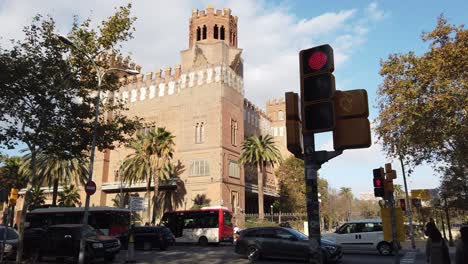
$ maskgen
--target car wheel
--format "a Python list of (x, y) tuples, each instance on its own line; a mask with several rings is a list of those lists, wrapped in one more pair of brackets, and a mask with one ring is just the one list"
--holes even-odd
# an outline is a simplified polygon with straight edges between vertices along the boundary
[(203, 246), (204, 247), (208, 245), (208, 240), (207, 238), (203, 236), (204, 237), (200, 237), (198, 242), (200, 246)]
[(260, 259), (260, 249), (259, 249), (255, 246), (249, 246), (247, 249), (246, 253), (246, 257), (250, 260), (252, 261), (256, 261), (256, 260)]
[(392, 248), (390, 244), (391, 243), (385, 242), (380, 242), (377, 247), (378, 250), (380, 255), (382, 255), (386, 256), (391, 254), (392, 252)]

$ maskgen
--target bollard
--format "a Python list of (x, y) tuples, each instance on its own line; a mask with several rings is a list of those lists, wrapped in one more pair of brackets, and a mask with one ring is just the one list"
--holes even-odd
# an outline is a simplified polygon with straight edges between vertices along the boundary
[(134, 259), (134, 243), (133, 232), (131, 232), (129, 238), (127, 253), (127, 261), (126, 259), (125, 263), (136, 263), (136, 261)]

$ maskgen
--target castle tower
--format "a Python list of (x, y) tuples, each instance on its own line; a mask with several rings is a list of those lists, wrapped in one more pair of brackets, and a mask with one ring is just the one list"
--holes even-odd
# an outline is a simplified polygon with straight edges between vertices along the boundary
[(231, 16), (231, 9), (227, 8), (223, 10), (215, 10), (213, 6), (208, 5), (205, 10), (192, 9), (192, 16), (190, 19), (189, 33), (190, 31), (189, 42), (189, 48), (193, 47), (194, 43), (198, 42), (207, 43), (211, 43), (220, 41), (224, 41), (229, 46), (237, 48), (237, 26), (238, 16)]
[(286, 104), (284, 98), (277, 98), (279, 99), (268, 100), (266, 104), (266, 110), (267, 114), (271, 121), (271, 134), (275, 139), (282, 154), (283, 158), (288, 158), (291, 154), (287, 149), (286, 124)]

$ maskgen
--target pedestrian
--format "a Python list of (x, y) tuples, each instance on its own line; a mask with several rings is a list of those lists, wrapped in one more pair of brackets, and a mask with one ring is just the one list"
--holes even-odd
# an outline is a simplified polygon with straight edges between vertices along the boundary
[(466, 223), (460, 228), (460, 232), (461, 238), (457, 241), (456, 246), (456, 255), (455, 259), (456, 259), (455, 263), (458, 264), (467, 264), (468, 262), (468, 223)]
[(429, 222), (426, 226), (426, 233), (429, 237), (426, 244), (426, 257), (427, 263), (434, 264), (450, 264), (450, 258), (448, 248), (446, 241), (442, 237), (440, 232), (437, 228), (434, 223)]

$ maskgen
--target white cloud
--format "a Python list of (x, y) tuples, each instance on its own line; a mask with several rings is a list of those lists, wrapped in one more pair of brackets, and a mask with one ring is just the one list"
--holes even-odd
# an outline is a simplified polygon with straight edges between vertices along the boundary
[[(215, 8), (231, 7), (233, 14), (239, 17), (239, 47), (244, 49), (245, 73), (245, 84), (246, 96), (260, 107), (264, 107), (266, 97), (282, 97), (287, 90), (299, 91), (298, 60), (298, 50), (320, 44), (329, 43), (334, 47), (336, 67), (346, 62), (365, 40), (372, 22), (383, 16), (377, 4), (372, 2), (368, 7), (347, 9), (319, 14), (315, 17), (297, 18), (286, 1), (279, 4), (272, 4), (268, 1), (240, 0), (220, 1)], [(164, 1), (133, 1), (133, 15), (137, 17), (135, 38), (126, 44), (124, 50), (131, 53), (135, 62), (143, 66), (144, 73), (180, 63), (179, 51), (188, 48), (188, 23), (192, 8), (203, 9), (207, 1)], [(33, 1), (26, 3), (19, 1), (5, 1), (0, 4), (0, 24), (9, 26), (0, 28), (0, 35), (6, 39), (15, 38), (22, 38), (22, 27), (29, 24), (33, 15), (37, 13), (50, 14), (56, 19), (60, 32), (65, 34), (70, 29), (73, 15), (77, 14), (80, 18), (90, 17), (97, 22), (112, 14), (114, 6), (123, 5), (128, 1), (78, 1), (71, 5), (68, 1), (49, 0), (47, 1)]]

